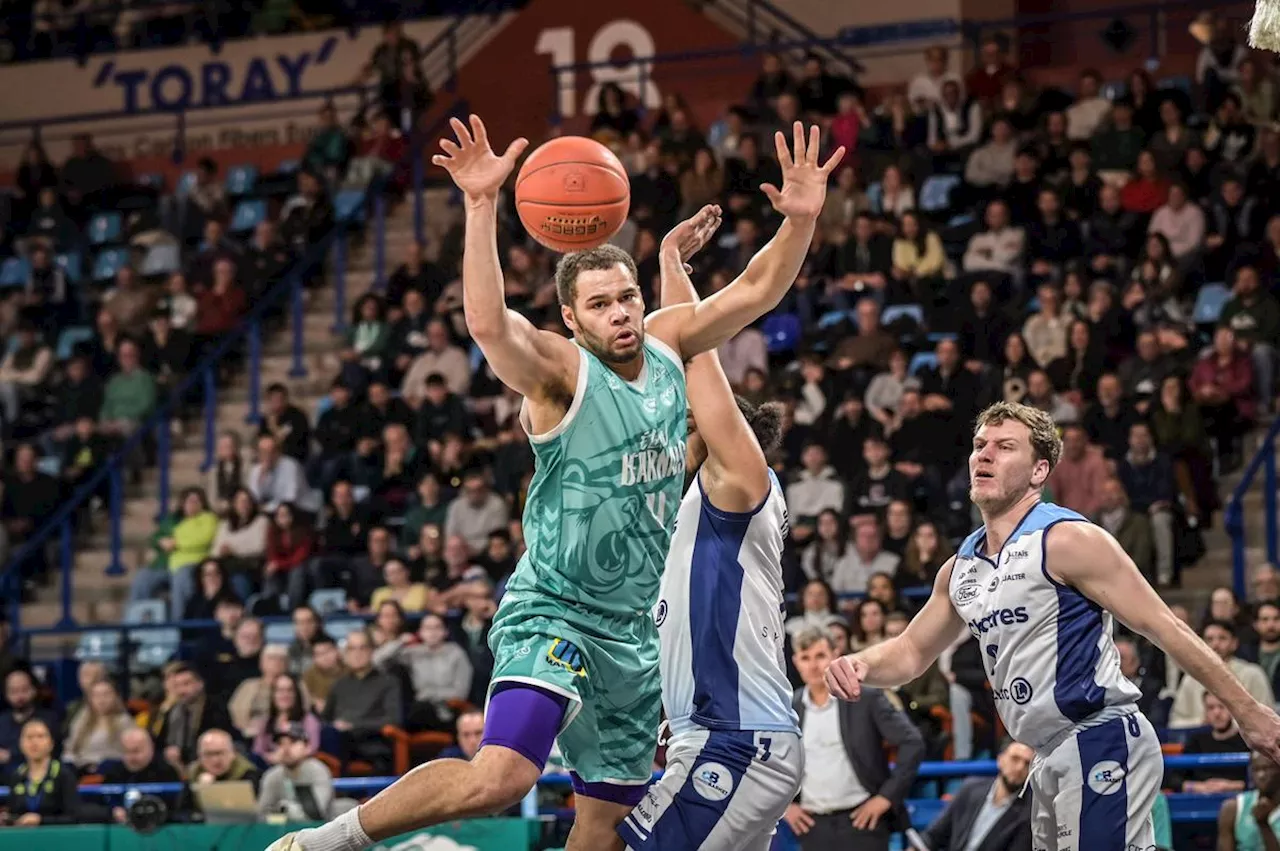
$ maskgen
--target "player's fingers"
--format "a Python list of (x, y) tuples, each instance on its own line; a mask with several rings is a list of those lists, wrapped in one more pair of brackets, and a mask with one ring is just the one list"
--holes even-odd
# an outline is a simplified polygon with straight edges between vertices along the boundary
[(836, 663), (833, 663), (824, 674), (824, 678), (829, 689), (838, 699), (847, 699), (843, 686), (837, 677), (836, 668)]
[(529, 145), (528, 139), (521, 137), (511, 141), (502, 158), (513, 164)]
[(776, 204), (781, 199), (781, 193), (779, 189), (773, 185), (768, 183), (760, 185), (761, 190), (771, 202)]
[(437, 154), (431, 157), (431, 162), (435, 165), (450, 170), (452, 160), (446, 156)]
[(780, 131), (775, 131), (775, 145), (777, 157), (780, 167), (785, 168), (793, 164), (791, 154), (788, 148), (784, 134)]
[(686, 274), (691, 275), (694, 271), (692, 266), (687, 263), (683, 263), (683, 268)]
[(812, 165), (817, 165), (821, 141), (819, 125), (815, 124), (810, 126), (806, 161)]
[(806, 156), (805, 134), (803, 124), (798, 120), (793, 123), (793, 163), (798, 164), (805, 162)]
[(469, 124), (476, 144), (483, 146), (488, 146), (487, 132), (485, 127), (479, 116), (472, 113), (469, 117)]
[(450, 157), (456, 157), (460, 152), (459, 146), (451, 140), (447, 139), (441, 139), (440, 146), (443, 151)]
[(457, 137), (459, 145), (463, 148), (469, 147), (472, 143), (472, 139), (469, 131), (464, 123), (458, 117), (450, 117), (450, 124)]
[(822, 172), (829, 174), (842, 160), (846, 152), (845, 146), (840, 146), (832, 155), (827, 162), (822, 167)]

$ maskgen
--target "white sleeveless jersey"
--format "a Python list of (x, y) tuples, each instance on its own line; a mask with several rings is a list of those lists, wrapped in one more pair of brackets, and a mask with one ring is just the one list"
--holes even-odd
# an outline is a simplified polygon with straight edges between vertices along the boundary
[(1039, 503), (1023, 517), (1001, 551), (993, 556), (982, 552), (985, 545), (985, 526), (976, 530), (962, 543), (954, 564), (949, 590), (953, 605), (979, 643), (998, 711), (1012, 738), (1038, 750), (1106, 708), (1135, 705), (1141, 692), (1120, 673), (1119, 655), (1112, 639), (1112, 615), (1076, 590), (1049, 577), (1045, 560), (1045, 534), (1058, 522), (1088, 522), (1083, 516), (1051, 503)]
[(709, 502), (696, 475), (679, 507), (654, 618), (660, 634), (663, 704), (673, 736), (699, 729), (728, 730), (800, 731), (784, 662), (784, 608), (781, 558), (789, 521), (781, 485), (770, 471), (770, 493), (754, 511), (737, 513), (718, 510)]

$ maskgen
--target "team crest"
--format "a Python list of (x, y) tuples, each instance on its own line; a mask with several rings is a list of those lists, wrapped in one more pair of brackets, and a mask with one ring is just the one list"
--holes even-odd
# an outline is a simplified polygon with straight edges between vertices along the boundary
[(586, 677), (587, 673), (584, 660), (580, 651), (573, 643), (558, 638), (553, 640), (546, 654), (547, 663), (566, 669), (574, 675), (580, 677)]

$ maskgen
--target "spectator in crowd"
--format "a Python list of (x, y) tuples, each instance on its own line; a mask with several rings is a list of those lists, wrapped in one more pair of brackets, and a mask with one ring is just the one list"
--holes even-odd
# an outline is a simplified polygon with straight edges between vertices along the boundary
[(9, 795), (4, 812), (4, 823), (18, 827), (33, 827), (42, 825), (75, 824), (91, 813), (90, 809), (82, 804), (77, 786), (78, 778), (74, 767), (55, 758), (55, 742), (52, 730), (42, 719), (32, 718), (21, 727), (20, 746), (22, 762), (12, 773), (8, 781)]
[(449, 504), (443, 530), (447, 537), (459, 536), (465, 540), (472, 553), (479, 553), (485, 549), (490, 534), (507, 526), (509, 519), (509, 510), (505, 501), (490, 489), (490, 478), (488, 469), (478, 466), (472, 466), (463, 474), (461, 494)]
[[(1203, 696), (1203, 724), (1209, 728), (1191, 733), (1184, 744), (1183, 753), (1194, 755), (1205, 754), (1248, 753), (1248, 748), (1234, 719), (1226, 707), (1215, 695), (1205, 692)], [(1247, 772), (1244, 767), (1224, 766), (1211, 766), (1186, 772), (1181, 783), (1181, 791), (1204, 794), (1217, 794), (1242, 791), (1245, 787)]]
[(885, 573), (891, 576), (896, 572), (900, 558), (882, 549), (882, 530), (879, 519), (872, 517), (858, 518), (853, 527), (853, 545), (836, 564), (829, 582), (838, 594), (865, 592), (868, 579), (873, 573)]
[(1155, 578), (1160, 585), (1168, 585), (1173, 579), (1174, 565), (1176, 485), (1171, 461), (1156, 448), (1149, 425), (1142, 420), (1130, 426), (1129, 451), (1117, 464), (1117, 473), (1132, 510), (1148, 515), (1155, 552)]
[[(926, 755), (933, 759), (943, 759), (949, 735), (944, 732), (941, 717), (949, 715), (949, 685), (936, 660), (923, 675), (895, 690), (886, 690), (885, 694), (900, 711), (904, 712), (922, 733), (926, 746)], [(906, 612), (890, 607), (884, 618), (884, 638), (891, 638), (901, 634), (905, 630), (910, 618)]]
[(138, 282), (135, 270), (130, 265), (124, 265), (116, 272), (115, 285), (103, 295), (102, 308), (111, 314), (117, 327), (131, 338), (137, 340), (144, 336), (150, 318), (155, 307), (155, 292)]
[(310, 662), (302, 674), (302, 682), (317, 712), (324, 713), (334, 684), (347, 675), (347, 670), (336, 642), (327, 635), (320, 635), (312, 642)]
[(186, 767), (185, 775), (189, 783), (194, 787), (217, 783), (241, 781), (251, 783), (256, 794), (261, 776), (259, 769), (248, 759), (237, 752), (231, 734), (221, 729), (211, 729), (199, 736), (197, 758)]
[[(797, 635), (811, 628), (826, 629), (830, 624), (844, 622), (844, 618), (836, 612), (836, 601), (834, 593), (826, 582), (818, 577), (807, 581), (803, 587), (800, 595), (801, 611), (786, 620), (785, 627), (788, 635), (794, 640)], [(839, 528), (838, 519), (835, 525)]]
[(383, 727), (401, 724), (403, 711), (400, 684), (394, 676), (376, 670), (372, 664), (372, 638), (365, 630), (356, 630), (347, 637), (344, 652), (347, 672), (333, 683), (325, 703), (322, 718), (341, 733), (346, 759), (361, 759), (373, 764), (376, 773), (385, 773), (390, 769), (391, 749), (382, 734)]
[(1100, 448), (1090, 445), (1084, 427), (1075, 423), (1065, 426), (1062, 433), (1063, 451), (1059, 464), (1055, 467), (1049, 482), (1056, 503), (1087, 516), (1092, 516), (1099, 510), (1103, 497), (1102, 485), (1109, 476), (1106, 461)]
[(274, 685), (278, 677), (286, 673), (288, 669), (288, 653), (285, 647), (278, 645), (264, 646), (259, 655), (259, 675), (250, 677), (239, 683), (231, 694), (227, 706), (232, 725), (246, 739), (252, 739), (271, 710)]
[(453, 713), (449, 703), (465, 700), (469, 695), (473, 670), (465, 650), (449, 639), (447, 626), (440, 616), (429, 613), (423, 617), (418, 631), (419, 643), (406, 648), (401, 657), (408, 671), (414, 694), (407, 721), (411, 729), (448, 730), (452, 725)]
[(1018, 145), (1012, 126), (1007, 118), (999, 117), (992, 122), (990, 140), (976, 148), (966, 161), (964, 176), (968, 185), (983, 191), (989, 195), (1009, 185), (1013, 178)]
[(197, 742), (204, 733), (215, 730), (224, 731), (234, 729), (224, 703), (206, 692), (204, 679), (194, 668), (181, 663), (172, 672), (175, 702), (165, 715), (156, 738), (166, 761), (180, 771), (197, 757)]
[(32, 400), (33, 395), (44, 387), (53, 364), (53, 352), (38, 335), (38, 328), (30, 321), (25, 320), (19, 323), (12, 343), (0, 362), (0, 411), (6, 431), (10, 433), (17, 424), (22, 406)]
[[(1274, 699), (1269, 680), (1264, 670), (1257, 665), (1243, 660), (1236, 655), (1239, 644), (1234, 628), (1230, 623), (1219, 621), (1210, 621), (1200, 630), (1203, 639), (1228, 667), (1253, 698), (1266, 705), (1274, 705)], [(1170, 728), (1177, 729), (1195, 728), (1204, 725), (1204, 686), (1188, 675), (1183, 675), (1177, 690), (1169, 721)]]
[(273, 765), (278, 763), (281, 757), (278, 736), (300, 728), (305, 735), (309, 756), (319, 751), (321, 744), (321, 721), (311, 710), (307, 696), (296, 678), (286, 672), (275, 676), (270, 682), (270, 703), (267, 711), (255, 719), (253, 735), (245, 737), (252, 741), (252, 753)]
[(426, 585), (420, 582), (413, 582), (408, 567), (400, 558), (392, 558), (384, 564), (383, 573), (386, 584), (374, 591), (370, 599), (369, 608), (376, 613), (385, 602), (395, 602), (403, 611), (417, 614), (427, 610), (430, 600), (430, 591)]
[(1259, 600), (1253, 607), (1253, 629), (1258, 639), (1256, 644), (1242, 645), (1240, 651), (1241, 658), (1259, 665), (1267, 675), (1272, 685), (1273, 694), (1280, 690), (1280, 604), (1273, 598)]
[(469, 761), (473, 759), (478, 752), (483, 740), (484, 730), (484, 715), (482, 711), (477, 709), (470, 709), (458, 714), (455, 726), (455, 736), (456, 744), (445, 749), (440, 753), (441, 758), (451, 758)]
[(119, 368), (107, 382), (104, 391), (102, 408), (99, 414), (100, 427), (107, 433), (126, 438), (151, 415), (157, 400), (155, 378), (141, 366), (140, 348), (131, 340), (125, 339), (120, 342), (118, 349)]
[[(1099, 485), (1096, 511), (1091, 515), (1094, 521), (1111, 533), (1138, 568), (1149, 581), (1155, 578), (1156, 550), (1150, 512), (1133, 511), (1124, 484), (1117, 478), (1106, 474)], [(1054, 484), (1056, 500), (1059, 495)]]
[(316, 174), (325, 175), (331, 183), (335, 183), (345, 170), (352, 155), (352, 143), (348, 135), (339, 125), (336, 110), (330, 102), (321, 107), (319, 115), (319, 128), (309, 141), (303, 158), (304, 166)]
[(787, 500), (793, 523), (802, 526), (812, 526), (818, 517), (826, 510), (838, 512), (843, 509), (845, 498), (845, 485), (838, 477), (834, 468), (828, 464), (826, 449), (822, 443), (814, 442), (805, 446), (801, 456), (802, 469), (786, 489)]
[(119, 761), (123, 756), (123, 735), (126, 730), (136, 727), (133, 717), (126, 711), (115, 685), (107, 679), (93, 683), (88, 693), (86, 702), (71, 719), (62, 758), (63, 762), (84, 773), (96, 773), (99, 766), (106, 761)]
[[(852, 482), (846, 498), (849, 503), (850, 513), (856, 515), (877, 514), (885, 510), (892, 501), (910, 498), (911, 486), (906, 476), (892, 466), (892, 452), (886, 439), (880, 433), (870, 433), (864, 439), (862, 445), (863, 470)], [(900, 399), (892, 426), (898, 426), (897, 417), (902, 407)], [(833, 484), (838, 484), (843, 492), (844, 483), (836, 479)], [(829, 474), (834, 479), (834, 470)]]
[(226, 431), (219, 435), (215, 444), (214, 462), (207, 474), (206, 493), (210, 500), (215, 511), (222, 517), (230, 511), (232, 498), (236, 492), (244, 487), (248, 470), (245, 460), (239, 433), (235, 431)]
[(1010, 224), (1009, 207), (1004, 201), (997, 199), (988, 202), (984, 215), (985, 229), (974, 234), (969, 240), (961, 262), (963, 271), (970, 274), (970, 281), (979, 276), (994, 284), (997, 290), (1007, 293), (1022, 274), (1025, 239), (1024, 229)]
[(263, 435), (258, 438), (258, 460), (249, 471), (246, 484), (250, 492), (264, 511), (273, 512), (282, 503), (288, 503), (300, 510), (316, 514), (320, 507), (318, 494), (309, 486), (303, 466), (295, 459), (283, 454), (275, 437), (271, 435)]
[(267, 388), (265, 412), (259, 430), (259, 436), (268, 435), (274, 437), (277, 445), (282, 453), (300, 462), (305, 462), (310, 452), (311, 428), (306, 414), (290, 401), (288, 389), (283, 383), (274, 383)]
[(1258, 272), (1253, 266), (1243, 265), (1235, 269), (1232, 297), (1223, 305), (1220, 322), (1234, 332), (1236, 346), (1249, 354), (1253, 367), (1257, 401), (1264, 412), (1271, 409), (1275, 394), (1274, 377), (1277, 347), (1280, 343), (1280, 304), (1271, 293), (1261, 288)]
[(1134, 640), (1126, 637), (1118, 637), (1116, 641), (1122, 675), (1141, 691), (1138, 708), (1154, 723), (1162, 727), (1166, 725), (1169, 706), (1169, 701), (1161, 696), (1164, 684), (1158, 677), (1148, 670)]
[[(825, 631), (810, 628), (793, 639), (793, 661), (805, 685), (796, 691), (793, 704), (800, 718), (806, 768), (798, 801), (789, 806), (784, 817), (805, 851), (888, 849), (891, 831), (910, 824), (903, 804), (925, 752), (922, 736), (903, 714), (894, 709), (882, 691), (867, 688), (858, 702), (838, 702), (828, 691), (823, 675), (833, 656), (830, 638)], [(884, 750), (886, 746), (896, 747), (896, 762), (891, 771)]]
[[(179, 784), (183, 781), (178, 771), (173, 765), (156, 758), (153, 740), (146, 730), (133, 726), (123, 730), (120, 737), (122, 751), (120, 761), (103, 766), (103, 783), (110, 785), (158, 784)], [(185, 809), (184, 802), (185, 793), (158, 795), (167, 804), (171, 819)], [(111, 821), (117, 824), (127, 824), (129, 815), (122, 806), (114, 806), (111, 811)]]
[(308, 735), (301, 725), (295, 723), (275, 733), (275, 762), (262, 777), (258, 805), (259, 816), (264, 819), (278, 814), (293, 822), (311, 822), (328, 820), (355, 806), (355, 801), (335, 798), (333, 778), (327, 766), (315, 757)]
[(262, 584), (262, 593), (265, 598), (285, 598), (294, 604), (301, 603), (305, 598), (306, 576), (305, 565), (313, 554), (315, 541), (308, 519), (295, 509), (294, 505), (286, 501), (278, 503), (274, 510), (268, 530)]
[[(4, 682), (4, 697), (8, 708), (0, 716), (0, 766), (12, 767), (21, 761), (22, 755), (19, 745), (24, 727), (31, 720), (43, 722), (45, 728), (56, 735), (62, 728), (56, 713), (37, 704), (37, 690), (35, 678), (28, 670), (20, 668), (10, 671)], [(55, 737), (54, 750), (58, 746)]]
[[(14, 451), (12, 469), (3, 476), (3, 494), (0, 498), (0, 519), (10, 547), (16, 549), (37, 533), (40, 527), (57, 509), (63, 497), (63, 490), (58, 480), (37, 468), (37, 451), (31, 444), (18, 444)], [(17, 569), (24, 582), (24, 593), (31, 593), (35, 581), (43, 579), (47, 575), (48, 565), (43, 548), (36, 548), (22, 560)]]
[(197, 592), (188, 600), (182, 619), (186, 621), (213, 620), (219, 603), (226, 598), (234, 596), (239, 599), (237, 592), (233, 590), (225, 569), (217, 560), (209, 559), (199, 565), (197, 571)]
[(1102, 448), (1104, 455), (1110, 460), (1117, 461), (1128, 452), (1132, 425), (1138, 418), (1133, 408), (1124, 398), (1120, 379), (1112, 372), (1099, 377), (1095, 400), (1086, 408), (1082, 421), (1090, 442)]
[(240, 577), (244, 579), (243, 586), (238, 589), (242, 596), (249, 596), (245, 592), (250, 586), (249, 577), (256, 576), (265, 559), (268, 532), (270, 523), (266, 515), (260, 512), (252, 494), (247, 488), (239, 487), (231, 495), (228, 510), (220, 521), (209, 553), (227, 570), (231, 578)]
[(1011, 742), (1002, 749), (997, 759), (997, 778), (993, 781), (983, 777), (969, 778), (952, 796), (944, 811), (921, 836), (930, 851), (1031, 851), (1031, 804), (1022, 793), (1035, 753), (1025, 744)]
[(131, 584), (130, 595), (131, 602), (151, 599), (167, 588), (170, 592), (170, 614), (173, 621), (181, 620), (191, 599), (197, 592), (197, 568), (209, 556), (218, 526), (218, 517), (211, 510), (204, 492), (197, 487), (183, 490), (174, 519), (157, 530), (161, 535), (156, 543), (163, 557), (135, 573)]
[(1237, 345), (1235, 334), (1229, 326), (1221, 325), (1215, 333), (1211, 353), (1197, 362), (1190, 378), (1191, 393), (1206, 421), (1207, 430), (1216, 443), (1219, 471), (1230, 472), (1242, 464), (1241, 438), (1253, 421), (1257, 408), (1254, 372), (1251, 360)]
[(1274, 802), (1280, 795), (1280, 771), (1268, 757), (1259, 752), (1252, 752), (1249, 771), (1252, 788), (1238, 795), (1226, 797), (1220, 807), (1218, 818), (1218, 851), (1249, 851), (1256, 848), (1267, 848), (1268, 844), (1280, 842), (1280, 817), (1276, 816)]
[(440, 319), (433, 319), (427, 323), (425, 332), (426, 348), (411, 364), (405, 374), (401, 387), (402, 398), (411, 405), (417, 405), (422, 398), (428, 376), (438, 374), (444, 377), (449, 392), (465, 396), (471, 381), (471, 364), (465, 351), (451, 342), (446, 324)]
[(450, 434), (470, 434), (472, 430), (472, 413), (469, 409), (467, 400), (455, 393), (449, 391), (445, 378), (440, 373), (431, 373), (426, 377), (424, 389), (419, 400), (414, 427), (414, 435), (420, 445), (429, 446), (442, 441)]

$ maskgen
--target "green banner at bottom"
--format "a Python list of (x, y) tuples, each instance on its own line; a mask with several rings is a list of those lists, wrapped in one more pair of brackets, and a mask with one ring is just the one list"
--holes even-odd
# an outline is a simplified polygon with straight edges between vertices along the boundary
[[(47, 826), (32, 828), (0, 828), (0, 851), (262, 851), (280, 836), (308, 825), (237, 824), (233, 825), (170, 825), (150, 834), (140, 834), (126, 827), (93, 825), (73, 826)], [(495, 818), (445, 824), (378, 843), (371, 851), (529, 851), (538, 823), (520, 819)]]

